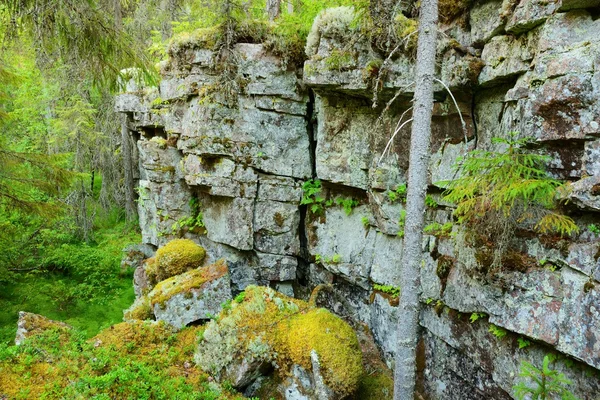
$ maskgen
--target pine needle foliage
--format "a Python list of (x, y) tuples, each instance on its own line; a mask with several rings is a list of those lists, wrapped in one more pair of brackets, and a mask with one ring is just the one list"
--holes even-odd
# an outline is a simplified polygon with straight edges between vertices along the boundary
[(155, 72), (144, 52), (115, 19), (114, 1), (97, 0), (10, 0), (3, 3), (0, 12), (9, 37), (18, 37), (22, 35), (32, 35), (37, 46), (38, 62), (49, 65), (58, 60), (77, 67), (79, 71), (85, 71), (93, 80), (94, 85), (116, 89), (121, 69), (128, 67), (136, 67), (143, 71), (145, 79), (151, 82), (155, 82)]
[(520, 376), (529, 379), (536, 387), (532, 387), (521, 381), (513, 388), (517, 399), (522, 400), (526, 398), (533, 400), (547, 400), (551, 399), (572, 400), (578, 400), (568, 389), (567, 386), (573, 383), (565, 377), (565, 375), (551, 368), (550, 365), (556, 358), (550, 355), (546, 355), (543, 360), (543, 364), (541, 370), (528, 362), (523, 361), (521, 367)]
[(504, 145), (505, 151), (491, 151), (475, 150), (459, 161), (459, 179), (441, 183), (447, 186), (444, 199), (457, 205), (454, 215), (458, 223), (464, 225), (484, 243), (495, 247), (493, 267), (498, 267), (510, 239), (518, 228), (530, 229), (540, 234), (570, 235), (578, 232), (578, 227), (570, 217), (557, 212), (559, 191), (563, 190), (563, 183), (550, 177), (546, 169), (549, 157), (526, 151), (526, 147), (532, 143), (532, 138), (517, 139), (517, 133), (513, 132), (506, 138), (494, 138), (492, 143)]

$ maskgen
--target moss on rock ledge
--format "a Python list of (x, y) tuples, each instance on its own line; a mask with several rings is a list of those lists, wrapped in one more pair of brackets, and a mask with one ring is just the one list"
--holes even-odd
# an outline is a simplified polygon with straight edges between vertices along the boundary
[(222, 277), (229, 273), (225, 260), (220, 260), (209, 266), (192, 270), (178, 275), (162, 281), (149, 293), (150, 304), (152, 307), (157, 304), (162, 304), (174, 296), (181, 293), (188, 292), (193, 289), (199, 289), (205, 283)]
[(199, 267), (206, 256), (205, 249), (188, 239), (175, 239), (168, 243), (164, 246), (157, 250), (154, 262), (146, 262), (146, 271), (149, 279), (153, 284), (183, 273), (193, 268)]

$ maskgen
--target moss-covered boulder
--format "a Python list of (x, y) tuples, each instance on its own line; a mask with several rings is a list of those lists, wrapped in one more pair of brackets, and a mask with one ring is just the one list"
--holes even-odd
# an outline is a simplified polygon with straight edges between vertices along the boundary
[(175, 239), (165, 245), (157, 250), (155, 258), (152, 262), (146, 262), (145, 266), (148, 279), (152, 285), (169, 278), (183, 273), (191, 269), (201, 266), (206, 254), (205, 249), (189, 239)]
[(177, 328), (181, 328), (192, 322), (200, 320), (206, 320), (220, 312), (222, 304), (231, 299), (231, 293), (229, 273), (225, 260), (220, 260), (215, 263), (205, 267), (197, 268), (159, 282), (148, 295), (149, 305), (156, 319), (164, 321)]
[(68, 333), (72, 328), (71, 326), (59, 321), (51, 320), (41, 315), (22, 311), (19, 313), (19, 317), (17, 325), (17, 330), (14, 344), (19, 345), (23, 343), (25, 339), (31, 336), (39, 334), (49, 330), (55, 330), (62, 334), (63, 333)]
[[(329, 393), (326, 398), (331, 399), (345, 398), (356, 391), (363, 370), (361, 353), (356, 335), (350, 326), (338, 317), (326, 310), (312, 307), (306, 302), (288, 297), (265, 287), (249, 286), (245, 292), (224, 308), (218, 318), (208, 323), (195, 355), (195, 361), (201, 368), (222, 380), (228, 380), (237, 388), (243, 388), (249, 385), (273, 365), (279, 378), (283, 381), (294, 375), (302, 375), (302, 380), (310, 382), (297, 389), (301, 394), (316, 399), (318, 390)], [(278, 387), (282, 396), (286, 386), (285, 382)]]

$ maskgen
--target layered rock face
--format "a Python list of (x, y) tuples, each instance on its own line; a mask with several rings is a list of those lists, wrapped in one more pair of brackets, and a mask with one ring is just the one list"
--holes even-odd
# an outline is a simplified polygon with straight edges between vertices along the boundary
[[(178, 47), (164, 67), (159, 89), (132, 89), (117, 97), (117, 111), (127, 114), (127, 124), (137, 142), (140, 171), (138, 206), (144, 243), (159, 246), (176, 237), (190, 238), (207, 249), (206, 265), (226, 258), (234, 290), (242, 290), (250, 284), (270, 285), (287, 294), (301, 297), (319, 283), (333, 283), (334, 291), (326, 303), (333, 310), (369, 325), (387, 361), (393, 365), (397, 300), (389, 288), (397, 287), (402, 255), (401, 224), (403, 205), (396, 189), (406, 183), (409, 143), (410, 116), (414, 55), (401, 52), (388, 61), (349, 26), (347, 34), (318, 26), (303, 71), (286, 65), (259, 44), (238, 43), (234, 48), (236, 76), (234, 96), (226, 95), (215, 52), (198, 46)], [(538, 365), (548, 351), (566, 355), (555, 366), (573, 381), (572, 392), (582, 398), (594, 398), (600, 391), (600, 313), (600, 239), (588, 226), (599, 222), (600, 88), (600, 24), (597, 1), (488, 1), (479, 1), (451, 21), (440, 25), (444, 38), (439, 47), (439, 79), (452, 90), (457, 105), (440, 82), (436, 89), (429, 191), (432, 198), (426, 219), (441, 224), (451, 221), (452, 207), (440, 200), (444, 180), (455, 178), (454, 162), (471, 149), (496, 149), (491, 139), (517, 130), (519, 137), (534, 137), (539, 147), (531, 150), (550, 156), (551, 175), (572, 181), (570, 212), (581, 232), (566, 239), (541, 237), (522, 231), (511, 243), (516, 256), (492, 282), (475, 273), (482, 269), (482, 258), (457, 235), (426, 235), (423, 244), (425, 262), (420, 276), (423, 289), (421, 386), (431, 399), (511, 399), (522, 360)], [(501, 339), (489, 331), (490, 323), (509, 332)], [(376, 108), (372, 108), (373, 86), (382, 87)], [(388, 71), (380, 82), (377, 70), (383, 65)], [(469, 322), (470, 313), (482, 313), (478, 321)], [(532, 343), (520, 349), (518, 339)]]

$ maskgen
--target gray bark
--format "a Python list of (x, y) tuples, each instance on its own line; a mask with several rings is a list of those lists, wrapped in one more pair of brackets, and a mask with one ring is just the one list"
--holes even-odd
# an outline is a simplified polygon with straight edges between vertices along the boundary
[(438, 9), (438, 0), (423, 0), (421, 4), (416, 69), (416, 78), (409, 164), (404, 249), (400, 280), (401, 290), (398, 319), (398, 340), (395, 367), (394, 386), (394, 400), (414, 400), (416, 367), (416, 350), (418, 338), (419, 301), (420, 290), (419, 273), (422, 260), (422, 243), (427, 185), (427, 177), (430, 154), (431, 121), (433, 105), (433, 91), (435, 67)]
[(281, 0), (267, 0), (266, 6), (269, 19), (271, 21), (275, 20), (280, 14), (281, 10)]
[(127, 128), (126, 117), (122, 115), (121, 120), (121, 145), (123, 161), (124, 177), (125, 207), (127, 221), (134, 221), (137, 217), (137, 209), (135, 201), (135, 183), (133, 170), (135, 166), (129, 129)]

